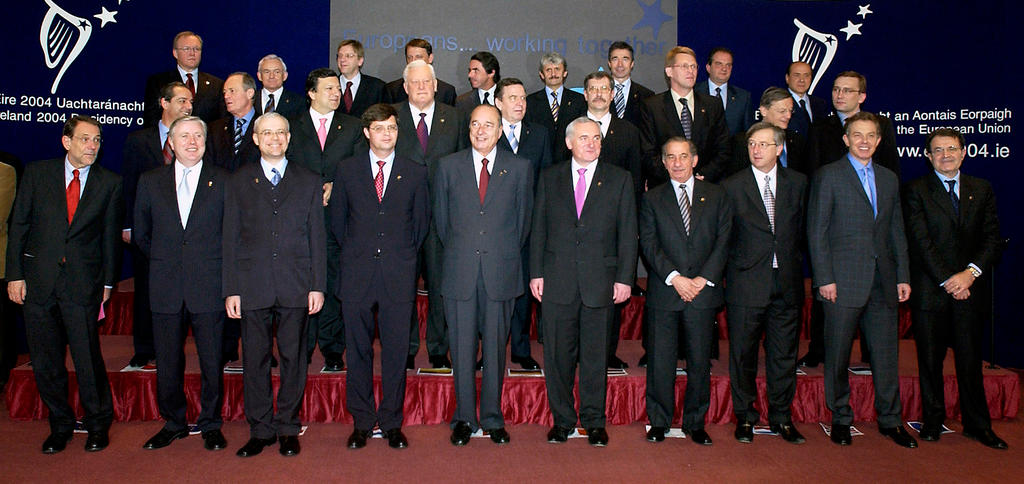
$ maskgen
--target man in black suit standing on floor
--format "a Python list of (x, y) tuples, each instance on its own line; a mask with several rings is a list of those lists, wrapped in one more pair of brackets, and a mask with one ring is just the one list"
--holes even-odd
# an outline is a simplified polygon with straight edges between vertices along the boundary
[[(762, 95), (759, 104), (759, 111), (764, 121), (785, 131), (782, 146), (782, 152), (778, 157), (777, 161), (780, 166), (797, 171), (807, 176), (811, 176), (814, 170), (811, 164), (810, 148), (806, 137), (788, 128), (793, 112), (793, 101), (787, 90), (774, 86), (766, 89)], [(732, 146), (731, 150), (732, 154), (728, 171), (728, 175), (749, 170), (751, 161), (749, 155), (747, 132), (742, 132), (732, 137), (731, 142)]]
[(569, 158), (569, 150), (559, 140), (564, 139), (566, 125), (586, 113), (586, 102), (583, 96), (563, 85), (568, 75), (567, 60), (557, 52), (547, 52), (541, 58), (539, 64), (539, 76), (545, 87), (527, 96), (526, 120), (543, 125), (552, 133), (554, 142), (553, 153), (555, 161)]
[(825, 101), (819, 97), (812, 95), (808, 92), (814, 76), (812, 69), (806, 62), (794, 61), (789, 64), (785, 77), (786, 83), (790, 93), (794, 100), (794, 110), (790, 125), (793, 130), (806, 136), (810, 136), (811, 128), (815, 125), (824, 121), (828, 114), (828, 109)]
[(257, 78), (263, 86), (259, 91), (259, 97), (254, 101), (257, 116), (270, 112), (276, 112), (287, 118), (291, 118), (304, 111), (307, 106), (303, 96), (295, 92), (284, 88), (283, 83), (288, 79), (288, 71), (283, 59), (274, 54), (268, 54), (258, 62)]
[(162, 88), (170, 82), (179, 81), (186, 85), (193, 95), (193, 114), (210, 123), (226, 114), (222, 95), (223, 81), (215, 76), (198, 70), (202, 57), (203, 41), (199, 35), (190, 31), (183, 31), (176, 35), (173, 42), (172, 54), (177, 63), (176, 69), (152, 75), (147, 78), (144, 97), (146, 108), (144, 115), (144, 127), (152, 127), (161, 119), (161, 110), (159, 100)]
[(246, 72), (235, 72), (228, 76), (224, 83), (223, 96), (228, 115), (209, 124), (209, 152), (206, 157), (208, 161), (231, 172), (246, 164), (255, 163), (259, 158), (259, 150), (253, 142), (253, 122), (256, 116), (254, 105), (256, 92), (256, 81)]
[[(310, 108), (291, 119), (292, 137), (288, 145), (288, 160), (304, 167), (321, 177), (325, 221), (329, 219), (327, 212), (337, 165), (354, 154), (356, 147), (364, 143), (359, 120), (339, 111), (342, 93), (338, 75), (326, 67), (312, 70), (306, 79), (305, 87), (310, 103)], [(345, 348), (344, 323), (340, 313), (340, 303), (335, 296), (338, 277), (340, 249), (333, 233), (327, 232), (327, 290), (323, 310), (309, 318), (307, 344), (307, 360), (309, 362), (318, 343), (325, 360), (324, 370), (339, 371), (344, 368), (343, 355)]]
[[(170, 126), (175, 120), (190, 115), (192, 110), (192, 92), (178, 80), (164, 86), (160, 94), (161, 118), (157, 125), (136, 131), (128, 135), (123, 150), (122, 172), (124, 187), (125, 214), (121, 238), (127, 245), (132, 243), (133, 215), (137, 184), (142, 173), (157, 167), (171, 164), (175, 158), (168, 135)], [(129, 363), (132, 367), (141, 368), (156, 358), (153, 343), (153, 331), (149, 297), (148, 259), (134, 245), (130, 245), (135, 285), (133, 296), (133, 320), (132, 331), (134, 354)]]
[(824, 309), (825, 379), (825, 399), (832, 416), (831, 440), (840, 445), (851, 445), (850, 426), (854, 416), (850, 404), (849, 365), (852, 342), (858, 328), (867, 342), (880, 432), (902, 447), (917, 447), (917, 441), (905, 431), (902, 423), (898, 370), (897, 304), (909, 298), (911, 292), (909, 263), (897, 177), (891, 171), (872, 162), (872, 156), (879, 143), (879, 125), (873, 113), (861, 112), (847, 119), (844, 140), (850, 149), (847, 156), (818, 169), (811, 186), (807, 220), (809, 250), (813, 275), (813, 287), (817, 288)]
[[(300, 430), (299, 412), (303, 399), (307, 367), (304, 357), (307, 318), (322, 309), (326, 287), (326, 252), (322, 186), (320, 176), (287, 159), (286, 152), (290, 138), (288, 121), (278, 113), (267, 113), (256, 120), (254, 134), (261, 156), (259, 163), (244, 165), (230, 177), (226, 186), (223, 231), (223, 291), (228, 318), (242, 318), (245, 412), (250, 428), (250, 440), (236, 452), (239, 457), (251, 457), (279, 440), (281, 455), (293, 456), (301, 452), (297, 434)], [(275, 319), (277, 323), (277, 345), (280, 358), (280, 388), (277, 395), (275, 414), (270, 368)]]
[[(346, 327), (349, 361), (346, 383), (346, 404), (355, 421), (355, 427), (346, 444), (353, 449), (364, 447), (375, 425), (380, 427), (392, 448), (407, 448), (408, 442), (402, 430), (406, 375), (404, 363), (408, 354), (408, 322), (413, 314), (416, 292), (416, 256), (428, 229), (430, 204), (425, 167), (405, 158), (397, 156), (394, 150), (398, 135), (397, 113), (391, 105), (377, 103), (365, 110), (362, 118), (364, 135), (370, 144), (367, 153), (360, 153), (338, 164), (330, 207), (331, 227), (341, 248), (341, 279), (336, 295), (341, 301)], [(373, 379), (373, 344), (375, 323), (373, 311), (376, 305), (381, 345), (382, 398), (379, 407), (374, 404)]]
[[(414, 38), (407, 42), (404, 49), (407, 65), (416, 60), (421, 60), (432, 66), (434, 58), (433, 48), (429, 41), (419, 38)], [(395, 104), (408, 100), (410, 95), (405, 87), (404, 73), (403, 77), (390, 82), (385, 87), (385, 95), (384, 102)], [(455, 87), (442, 80), (435, 78), (436, 82), (434, 99), (443, 104), (454, 107), (457, 97)]]
[(711, 50), (704, 68), (708, 74), (708, 79), (697, 84), (694, 88), (699, 92), (706, 93), (713, 97), (718, 98), (723, 104), (729, 136), (742, 135), (745, 139), (746, 131), (753, 123), (753, 112), (750, 92), (736, 86), (730, 82), (734, 59), (732, 51), (725, 47), (716, 47)]
[(939, 441), (946, 412), (944, 397), (943, 363), (948, 346), (953, 348), (964, 436), (974, 439), (991, 448), (1006, 449), (1008, 445), (993, 432), (983, 384), (981, 355), (985, 297), (992, 267), (1000, 253), (1000, 236), (995, 197), (989, 182), (962, 173), (960, 169), (965, 156), (964, 139), (958, 130), (940, 128), (929, 133), (926, 143), (927, 154), (934, 170), (907, 185), (904, 197), (914, 296), (911, 300), (922, 398), (923, 422), (920, 437), (927, 441)]
[[(451, 443), (457, 446), (467, 445), (473, 432), (482, 427), (494, 443), (505, 444), (511, 439), (504, 427), (501, 400), (510, 322), (515, 299), (525, 291), (522, 282), (521, 250), (527, 240), (533, 200), (533, 179), (529, 161), (496, 147), (501, 131), (500, 113), (493, 105), (480, 105), (470, 113), (470, 148), (440, 159), (432, 187), (434, 223), (443, 248), (442, 291), (453, 364), (456, 406), (452, 421)], [(479, 401), (480, 413), (477, 419), (476, 358), (479, 340), (483, 365)]]
[[(633, 184), (627, 171), (601, 160), (601, 127), (590, 118), (582, 117), (570, 122), (566, 129), (565, 142), (572, 154), (570, 159), (547, 169), (541, 175), (536, 192), (530, 244), (530, 287), (532, 295), (544, 304), (543, 320), (545, 375), (548, 400), (555, 422), (547, 437), (550, 443), (564, 443), (579, 421), (586, 430), (589, 443), (594, 446), (607, 446), (606, 406), (608, 339), (615, 306), (630, 297), (637, 262), (636, 209)], [(577, 418), (573, 393), (575, 369), (579, 368), (580, 411)]]
[(723, 178), (727, 167), (729, 150), (725, 117), (721, 102), (704, 93), (694, 90), (697, 74), (697, 64), (695, 52), (688, 47), (676, 46), (667, 53), (665, 60), (665, 73), (669, 80), (669, 90), (646, 99), (643, 104), (641, 124), (639, 128), (642, 136), (647, 166), (648, 187), (653, 187), (668, 180), (668, 175), (662, 161), (661, 149), (668, 138), (680, 136), (693, 141), (702, 161), (695, 174), (707, 181), (716, 182)]
[(715, 315), (722, 304), (722, 278), (725, 267), (732, 220), (731, 208), (725, 192), (718, 186), (695, 177), (694, 169), (699, 163), (693, 142), (679, 137), (672, 137), (663, 146), (663, 163), (671, 181), (645, 192), (640, 211), (639, 238), (644, 258), (650, 268), (646, 310), (650, 311), (648, 343), (647, 388), (647, 410), (651, 426), (646, 438), (652, 442), (662, 442), (674, 418), (676, 369), (679, 347), (678, 338), (683, 334), (688, 367), (682, 429), (696, 444), (711, 445), (712, 441), (704, 429), (704, 421), (710, 402), (710, 354)]
[[(522, 81), (516, 78), (504, 78), (496, 84), (495, 94), (495, 105), (501, 112), (502, 133), (497, 146), (530, 161), (533, 180), (537, 180), (541, 171), (551, 165), (551, 134), (543, 125), (524, 121), (526, 106), (526, 95)], [(517, 296), (510, 326), (510, 343), (511, 361), (518, 364), (525, 370), (535, 370), (540, 368), (539, 363), (531, 357), (530, 340), (530, 300), (532, 296), (526, 291), (522, 296)], [(522, 249), (523, 284), (524, 290), (529, 285), (529, 242)], [(540, 312), (538, 307), (538, 325)]]
[(501, 79), (499, 62), (494, 55), (486, 51), (475, 52), (470, 59), (467, 76), (471, 86), (471, 90), (458, 96), (456, 100), (456, 108), (468, 119), (473, 109), (480, 104), (494, 104), (496, 85)]
[(645, 99), (655, 94), (650, 89), (631, 79), (631, 75), (634, 65), (634, 51), (631, 45), (622, 41), (615, 41), (610, 45), (608, 53), (608, 64), (609, 70), (614, 80), (613, 106), (612, 110), (618, 118), (628, 121), (635, 126), (639, 126), (641, 118), (641, 103)]
[(226, 440), (221, 432), (222, 380), (221, 362), (224, 316), (224, 303), (222, 293), (222, 225), (226, 171), (203, 160), (206, 143), (206, 125), (200, 118), (191, 116), (178, 119), (171, 126), (168, 137), (177, 162), (147, 172), (140, 178), (135, 210), (134, 240), (139, 249), (151, 263), (148, 285), (154, 323), (154, 339), (157, 363), (157, 398), (161, 416), (166, 422), (162, 429), (144, 444), (143, 449), (155, 449), (165, 447), (189, 434), (184, 387), (184, 343), (190, 325), (199, 357), (201, 382), (201, 410), (197, 422), (207, 450), (219, 450), (226, 447)]
[[(408, 100), (394, 105), (398, 114), (399, 134), (396, 150), (398, 155), (410, 159), (427, 167), (428, 182), (432, 185), (439, 158), (463, 149), (467, 145), (468, 139), (463, 119), (454, 107), (434, 101), (437, 83), (432, 65), (421, 59), (410, 61), (403, 73)], [(436, 368), (451, 368), (451, 362), (448, 357), (449, 344), (441, 293), (442, 263), (440, 242), (433, 226), (425, 239), (421, 253), (422, 269), (428, 292), (428, 310), (426, 326), (426, 341), (430, 364)], [(407, 359), (407, 367), (411, 369), (414, 364), (414, 356), (419, 346), (419, 319), (414, 315), (410, 324), (410, 353)]]
[(36, 162), (27, 166), (16, 197), (11, 217), (6, 266), (7, 291), (11, 301), (23, 305), (29, 351), (40, 397), (48, 408), (51, 433), (42, 446), (42, 452), (50, 454), (62, 451), (72, 436), (76, 419), (75, 412), (68, 401), (68, 373), (65, 366), (65, 346), (69, 348), (75, 369), (80, 402), (85, 411), (84, 425), (88, 432), (85, 451), (100, 451), (109, 445), (108, 430), (113, 419), (112, 396), (100, 347), (97, 329), (100, 305), (108, 300), (118, 277), (117, 263), (120, 257), (119, 234), (123, 214), (121, 177), (95, 164), (101, 142), (101, 125), (92, 118), (74, 114), (64, 125), (62, 143), (68, 154), (63, 158)]
[(384, 96), (385, 83), (380, 79), (360, 72), (364, 62), (364, 46), (356, 39), (345, 39), (339, 43), (337, 51), (337, 64), (340, 74), (339, 79), (342, 92), (342, 99), (338, 109), (345, 114), (355, 117), (361, 117), (364, 111), (372, 105), (383, 102)]
[[(754, 425), (762, 418), (754, 406), (757, 395), (758, 346), (764, 334), (766, 378), (769, 405), (768, 420), (772, 430), (789, 443), (803, 443), (805, 439), (793, 424), (790, 410), (796, 389), (796, 363), (799, 334), (799, 315), (804, 296), (802, 262), (804, 239), (806, 176), (777, 163), (785, 143), (785, 130), (767, 121), (753, 124), (747, 133), (748, 168), (733, 175), (722, 183), (731, 203), (733, 217), (726, 271), (725, 295), (728, 306), (730, 384), (734, 411), (738, 421), (734, 436), (739, 442), (752, 442)], [(785, 91), (778, 89), (788, 102), (792, 100)]]

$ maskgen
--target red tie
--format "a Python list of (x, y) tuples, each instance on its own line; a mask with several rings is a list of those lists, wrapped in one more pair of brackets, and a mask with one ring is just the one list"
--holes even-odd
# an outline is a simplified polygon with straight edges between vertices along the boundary
[(75, 169), (73, 172), (73, 179), (68, 185), (66, 191), (68, 222), (70, 225), (74, 217), (80, 198), (80, 187), (79, 170)]
[(352, 82), (347, 80), (346, 86), (343, 97), (343, 101), (345, 106), (345, 112), (350, 114), (352, 108), (353, 98), (351, 90)]
[(384, 187), (383, 169), (385, 162), (383, 161), (376, 161), (379, 168), (374, 180), (378, 202), (381, 203), (383, 195)]
[(167, 164), (171, 164), (173, 160), (173, 153), (170, 147), (169, 142), (169, 133), (168, 137), (165, 141), (162, 151), (164, 161), (165, 165)]
[(485, 157), (482, 160), (482, 166), (479, 179), (479, 193), (481, 205), (483, 205), (487, 189), (490, 176), (487, 167), (488, 161)]
[(186, 87), (189, 89), (194, 97), (196, 93), (196, 89), (192, 73), (187, 73)]

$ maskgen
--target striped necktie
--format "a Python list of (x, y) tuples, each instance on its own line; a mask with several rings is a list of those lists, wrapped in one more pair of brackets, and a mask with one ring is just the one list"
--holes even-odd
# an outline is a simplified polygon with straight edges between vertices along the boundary
[(233, 143), (234, 153), (237, 156), (243, 137), (243, 127), (245, 123), (244, 119), (241, 118), (236, 120), (236, 124)]
[(551, 111), (553, 120), (556, 124), (558, 121), (559, 107), (557, 93), (555, 92), (551, 93), (552, 98), (551, 107)]
[(621, 119), (624, 118), (625, 108), (624, 89), (624, 85), (620, 83), (616, 83), (615, 87), (614, 104), (615, 104), (617, 117)]
[(682, 105), (682, 108), (680, 114), (680, 123), (684, 133), (685, 138), (688, 140), (692, 139), (692, 115), (687, 103), (686, 98), (680, 98), (679, 100)]
[(690, 236), (690, 216), (691, 218), (690, 209), (690, 201), (686, 189), (686, 184), (680, 184), (679, 186), (681, 193), (678, 199), (678, 203), (686, 234)]

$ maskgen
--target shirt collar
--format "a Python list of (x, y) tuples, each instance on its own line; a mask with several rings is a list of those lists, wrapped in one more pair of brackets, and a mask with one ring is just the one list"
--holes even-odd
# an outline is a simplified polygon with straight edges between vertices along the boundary
[(186, 70), (179, 65), (176, 65), (179, 76), (184, 83), (187, 78), (186, 74), (191, 73), (193, 78), (194, 84), (195, 82), (197, 89), (199, 84), (198, 75), (199, 73), (198, 68), (191, 70)]
[(490, 152), (485, 154), (481, 154), (475, 149), (471, 149), (472, 154), (474, 163), (481, 163), (482, 158), (486, 158), (493, 166), (497, 150), (496, 144), (490, 151)]
[(66, 155), (64, 164), (66, 177), (69, 179), (73, 178), (73, 170), (78, 170), (80, 179), (88, 175), (91, 165), (88, 165), (82, 168), (75, 168), (71, 163)]
[(379, 158), (372, 150), (368, 150), (368, 155), (371, 162), (375, 167), (377, 161), (384, 161), (386, 165), (390, 164), (394, 161), (395, 157), (395, 151), (393, 150), (388, 156), (383, 158)]
[(708, 79), (709, 94), (713, 96), (715, 95), (715, 89), (720, 88), (723, 93), (727, 93), (728, 81), (720, 85), (716, 84), (713, 80)]
[(573, 173), (578, 173), (578, 170), (582, 168), (586, 168), (589, 173), (593, 173), (593, 170), (596, 170), (596, 166), (599, 162), (599, 158), (594, 160), (594, 161), (585, 166), (581, 165), (573, 156), (571, 159), (571, 166)]
[(805, 92), (802, 96), (795, 93), (792, 89), (788, 89), (791, 95), (797, 103), (797, 107), (799, 107), (799, 102), (800, 100), (804, 100), (806, 104), (809, 104), (809, 98)]
[(432, 121), (432, 116), (436, 105), (436, 101), (434, 101), (424, 110), (420, 110), (410, 103), (409, 105), (413, 120), (414, 124), (419, 122), (419, 113), (425, 113), (428, 121)]
[(561, 99), (564, 89), (564, 84), (559, 86), (557, 90), (553, 91), (549, 87), (545, 85), (546, 99), (550, 100), (552, 96), (552, 93), (556, 93), (559, 104), (561, 103)]
[(260, 161), (261, 167), (265, 175), (268, 180), (272, 179), (273, 176), (272, 169), (275, 168), (277, 169), (282, 179), (288, 164), (287, 158), (283, 158), (278, 166), (276, 167), (272, 165), (261, 156)]
[(873, 164), (870, 159), (866, 165), (862, 164), (859, 160), (855, 159), (850, 153), (847, 153), (847, 158), (853, 167), (859, 174), (864, 167), (868, 168), (873, 174)]
[(947, 180), (953, 180), (957, 183), (954, 184), (957, 185), (960, 183), (960, 171), (958, 170), (956, 174), (952, 177), (948, 177), (942, 174), (937, 171), (933, 171), (939, 178), (941, 182), (945, 185)]

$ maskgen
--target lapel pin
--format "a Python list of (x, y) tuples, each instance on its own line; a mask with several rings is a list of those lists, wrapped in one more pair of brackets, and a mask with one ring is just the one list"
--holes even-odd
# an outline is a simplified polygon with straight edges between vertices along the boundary
[(969, 195), (968, 198), (968, 200), (973, 200), (973, 196), (971, 195)]
[(704, 196), (703, 198), (702, 196), (699, 201), (702, 202), (706, 201), (705, 200)]
[(504, 176), (507, 172), (507, 171), (503, 169), (499, 172), (499, 176)]
[(401, 180), (402, 178), (402, 176), (400, 175), (396, 175), (396, 180)]
[(258, 184), (259, 182), (259, 178), (257, 177), (255, 178), (254, 179), (254, 183)]
[(439, 121), (440, 123), (444, 123), (445, 121), (445, 119), (444, 118), (440, 118)]
[(702, 107), (700, 111), (703, 113), (705, 113), (705, 109), (703, 108)]
[(212, 187), (213, 184), (212, 181), (208, 181), (208, 187)]
[(597, 186), (601, 186), (602, 184), (601, 180), (600, 182), (599, 180), (597, 183)]

